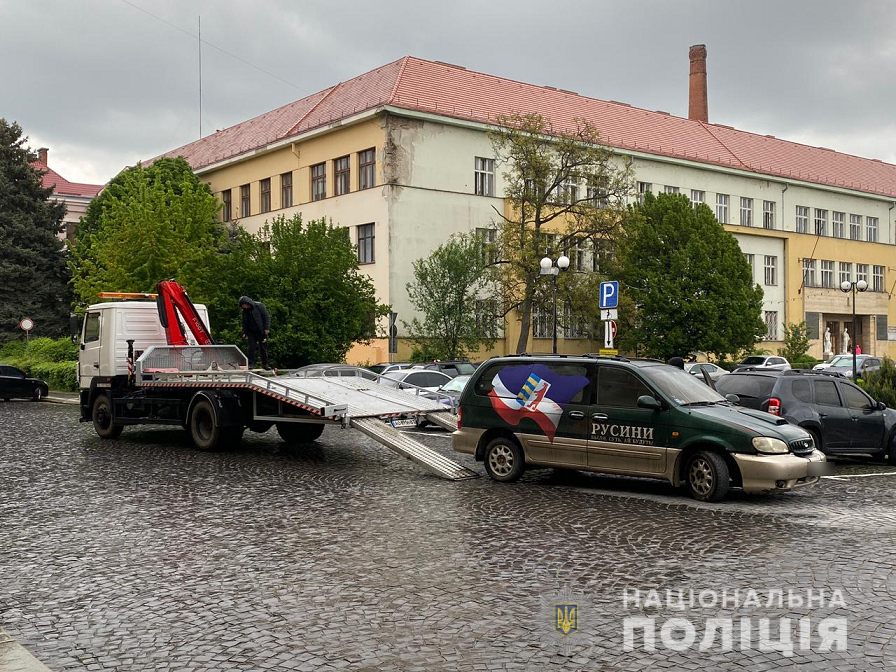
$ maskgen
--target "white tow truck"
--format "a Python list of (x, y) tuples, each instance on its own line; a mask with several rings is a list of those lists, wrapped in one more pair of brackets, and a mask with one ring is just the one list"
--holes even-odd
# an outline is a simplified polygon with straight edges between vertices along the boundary
[[(192, 303), (177, 282), (159, 282), (159, 294), (107, 293), (102, 297), (120, 299), (88, 306), (80, 334), (79, 378), (81, 422), (91, 422), (100, 439), (117, 439), (128, 425), (176, 425), (188, 430), (196, 447), (206, 451), (234, 448), (241, 440), (245, 431), (266, 432), (274, 426), (285, 443), (302, 444), (318, 440), (326, 425), (357, 429), (387, 447), (444, 478), (457, 480), (479, 476), (388, 424), (393, 419), (424, 419), (448, 429), (457, 428), (450, 401), (428, 399), (423, 389), (398, 389), (378, 384), (376, 374), (356, 368), (357, 375), (346, 375), (347, 367), (342, 364), (332, 376), (326, 369), (277, 375), (250, 370), (245, 355), (235, 345), (217, 345), (212, 341), (206, 307)], [(184, 323), (195, 338), (187, 337)]]

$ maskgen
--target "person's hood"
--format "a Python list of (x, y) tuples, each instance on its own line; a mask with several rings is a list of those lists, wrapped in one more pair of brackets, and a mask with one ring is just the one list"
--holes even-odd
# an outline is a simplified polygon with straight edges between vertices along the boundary
[(252, 299), (247, 296), (241, 296), (237, 304), (241, 307), (244, 304), (248, 304), (251, 308), (255, 308), (255, 303)]

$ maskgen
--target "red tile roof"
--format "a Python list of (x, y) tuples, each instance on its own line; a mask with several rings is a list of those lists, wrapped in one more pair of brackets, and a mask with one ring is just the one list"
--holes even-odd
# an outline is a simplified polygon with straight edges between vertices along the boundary
[(536, 112), (549, 119), (555, 128), (571, 128), (577, 118), (587, 119), (599, 129), (604, 143), (619, 149), (672, 157), (781, 177), (896, 197), (896, 165), (737, 130), (726, 126), (711, 124), (578, 95), (572, 92), (510, 80), (443, 63), (405, 57), (323, 91), (164, 154), (184, 157), (197, 169), (369, 109), (385, 105), (487, 123), (504, 114)]
[(37, 161), (31, 164), (37, 170), (44, 171), (41, 179), (43, 188), (52, 188), (55, 195), (66, 196), (75, 196), (93, 198), (103, 189), (104, 185), (99, 185), (70, 182), (46, 165)]

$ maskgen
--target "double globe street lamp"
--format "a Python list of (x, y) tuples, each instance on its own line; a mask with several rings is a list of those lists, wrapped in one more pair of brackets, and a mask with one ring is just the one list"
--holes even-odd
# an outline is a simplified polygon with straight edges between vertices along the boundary
[(557, 290), (557, 278), (560, 272), (568, 269), (570, 264), (570, 260), (566, 255), (562, 255), (556, 261), (556, 266), (550, 257), (545, 257), (540, 260), (540, 275), (553, 275), (553, 346), (552, 350), (553, 354), (558, 354), (558, 339)]
[(839, 286), (844, 293), (852, 293), (852, 323), (853, 327), (852, 364), (852, 380), (856, 382), (857, 376), (857, 355), (856, 351), (858, 331), (856, 324), (856, 292), (863, 292), (867, 290), (869, 284), (864, 280), (853, 281), (845, 280)]

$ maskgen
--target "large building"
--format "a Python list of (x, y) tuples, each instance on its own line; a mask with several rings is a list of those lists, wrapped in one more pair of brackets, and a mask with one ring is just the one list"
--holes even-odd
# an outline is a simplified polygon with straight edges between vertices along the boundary
[(74, 231), (81, 218), (86, 212), (87, 207), (92, 199), (103, 189), (103, 185), (70, 182), (48, 166), (48, 148), (38, 148), (38, 160), (31, 165), (42, 173), (41, 179), (43, 187), (52, 189), (54, 199), (65, 204), (66, 212), (63, 221), (63, 230), (57, 235), (64, 240), (69, 240), (73, 237)]
[[(807, 321), (812, 341), (811, 354), (821, 357), (824, 330), (830, 328), (835, 353), (841, 350), (844, 329), (865, 353), (896, 355), (896, 318), (890, 298), (896, 276), (894, 269), (896, 170), (894, 165), (708, 123), (705, 47), (691, 47), (689, 119), (582, 96), (573, 92), (504, 79), (449, 64), (406, 57), (165, 154), (185, 157), (223, 203), (222, 216), (254, 231), (273, 217), (301, 212), (305, 219), (326, 217), (350, 229), (363, 269), (373, 278), (380, 299), (408, 321), (413, 312), (406, 293), (413, 260), (425, 256), (454, 232), (488, 229), (504, 206), (502, 175), (486, 132), (500, 114), (537, 112), (557, 127), (570, 127), (580, 117), (598, 127), (603, 141), (618, 152), (618, 161), (632, 162), (639, 191), (682, 193), (713, 208), (719, 220), (735, 235), (764, 293), (763, 313), (768, 329), (762, 348), (773, 351), (782, 345), (784, 323)], [(350, 361), (383, 361), (389, 358), (385, 339), (377, 339), (370, 348), (354, 348)], [(857, 297), (855, 325), (849, 296), (838, 289), (842, 280), (867, 280), (870, 289)], [(519, 322), (509, 318), (494, 351), (500, 353), (514, 351)], [(561, 352), (593, 351), (596, 344), (561, 335)], [(551, 334), (536, 326), (532, 351), (549, 351)], [(409, 345), (401, 341), (397, 358), (408, 355)]]

